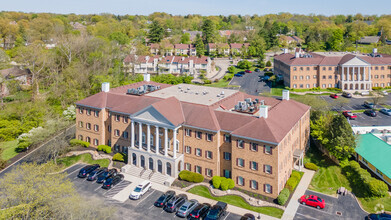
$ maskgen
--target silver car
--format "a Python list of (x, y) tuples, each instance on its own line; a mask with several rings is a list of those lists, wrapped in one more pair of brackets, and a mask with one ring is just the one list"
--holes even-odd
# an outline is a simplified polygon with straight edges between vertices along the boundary
[(186, 218), (197, 206), (199, 204), (197, 200), (193, 199), (184, 203), (179, 209), (176, 214), (177, 216)]
[(382, 113), (387, 115), (390, 116), (391, 116), (391, 109), (388, 109), (384, 108), (380, 110), (381, 113), (382, 111)]

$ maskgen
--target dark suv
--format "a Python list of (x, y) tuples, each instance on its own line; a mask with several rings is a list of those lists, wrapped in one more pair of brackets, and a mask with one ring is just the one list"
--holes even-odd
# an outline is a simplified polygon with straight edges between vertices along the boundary
[(227, 203), (221, 202), (217, 202), (217, 204), (212, 207), (205, 218), (203, 219), (206, 220), (217, 220), (224, 216), (227, 209)]
[(107, 171), (108, 169), (106, 167), (102, 167), (104, 168), (97, 169), (93, 171), (88, 175), (87, 179), (88, 181), (92, 181), (96, 180), (99, 175)]
[(210, 209), (211, 207), (211, 205), (206, 203), (202, 204), (200, 204), (192, 211), (188, 217), (189, 220), (203, 219), (206, 215)]
[(163, 207), (170, 199), (174, 197), (176, 193), (174, 192), (176, 191), (172, 191), (170, 190), (168, 191), (159, 197), (158, 200), (155, 201), (154, 205), (157, 207)]
[(172, 213), (177, 211), (187, 200), (187, 196), (183, 194), (176, 196), (169, 200), (166, 205), (165, 205), (163, 209), (167, 212)]
[(93, 164), (95, 165), (90, 165), (86, 166), (80, 170), (78, 176), (79, 178), (83, 178), (87, 177), (87, 175), (100, 167), (100, 165), (98, 164)]
[(117, 173), (117, 170), (115, 169), (111, 169), (109, 170), (105, 172), (104, 172), (97, 177), (97, 181), (95, 182), (99, 183), (103, 183), (106, 179), (110, 177), (114, 177)]

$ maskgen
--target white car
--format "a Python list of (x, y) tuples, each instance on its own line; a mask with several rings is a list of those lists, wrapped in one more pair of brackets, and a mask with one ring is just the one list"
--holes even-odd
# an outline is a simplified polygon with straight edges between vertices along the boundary
[(141, 198), (147, 191), (149, 191), (152, 185), (150, 181), (146, 180), (144, 181), (138, 185), (136, 187), (131, 193), (129, 197), (130, 199), (137, 200)]
[(388, 92), (386, 91), (381, 92), (384, 94), (382, 95), (388, 95)]

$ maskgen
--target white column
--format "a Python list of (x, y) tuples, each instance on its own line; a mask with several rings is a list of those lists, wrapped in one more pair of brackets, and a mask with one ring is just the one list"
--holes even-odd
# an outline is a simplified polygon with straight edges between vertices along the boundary
[[(358, 67), (358, 71), (359, 81), (362, 81), (363, 80), (361, 76), (361, 67)], [(361, 88), (361, 87), (360, 86), (360, 88)]]
[(134, 126), (134, 122), (132, 119), (131, 124), (131, 147), (134, 148), (134, 144), (135, 140), (134, 141), (135, 137)]
[(176, 141), (177, 141), (176, 137), (177, 133), (176, 135), (177, 132), (176, 131), (178, 130), (174, 129), (173, 130), (173, 156), (175, 160), (176, 156)]
[(351, 66), (352, 70), (353, 81), (356, 81), (355, 73), (355, 69), (356, 68), (352, 67)]
[(164, 137), (164, 149), (165, 147), (164, 152), (164, 154), (167, 158), (168, 154), (168, 133), (167, 128), (164, 128), (165, 132)]
[(344, 81), (344, 67), (342, 66), (341, 65), (342, 69), (341, 81)]
[[(363, 73), (363, 80), (366, 81), (366, 73), (365, 75), (366, 71), (365, 72), (366, 68), (364, 65), (363, 70), (364, 70)], [(364, 87), (364, 89), (365, 89), (365, 88)]]
[(147, 124), (147, 151), (150, 152), (150, 143), (151, 145), (150, 140), (150, 126), (151, 125)]
[(139, 122), (139, 149), (143, 148), (142, 147), (142, 124), (143, 123)]
[(156, 154), (159, 154), (159, 127), (157, 126), (155, 126), (155, 144)]

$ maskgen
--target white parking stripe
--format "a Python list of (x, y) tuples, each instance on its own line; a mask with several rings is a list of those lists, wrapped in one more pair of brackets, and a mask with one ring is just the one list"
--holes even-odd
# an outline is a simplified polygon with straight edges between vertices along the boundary
[(225, 220), (230, 214), (229, 212), (228, 215), (227, 214), (223, 220)]
[(94, 190), (95, 191), (96, 191), (102, 187), (102, 185), (99, 186), (99, 187)]
[(310, 217), (310, 216), (299, 213), (297, 213), (295, 214), (300, 215), (304, 217), (312, 219), (317, 220), (317, 218)]
[(121, 180), (121, 182), (120, 182), (116, 185), (112, 187), (104, 193), (102, 194), (104, 195), (113, 189), (121, 183), (123, 180)]
[(155, 206), (153, 204), (151, 207), (148, 208), (151, 209)]
[(154, 190), (149, 193), (150, 194), (144, 197), (143, 195), (143, 198), (136, 204), (138, 205), (151, 195), (152, 195), (155, 190)]
[(77, 170), (73, 171), (66, 176), (69, 176), (74, 173), (78, 171), (80, 169), (75, 169)]

